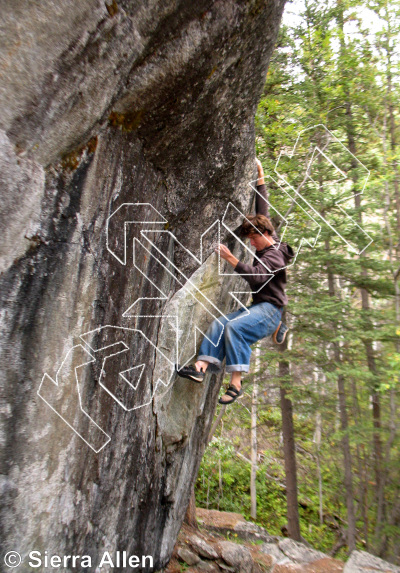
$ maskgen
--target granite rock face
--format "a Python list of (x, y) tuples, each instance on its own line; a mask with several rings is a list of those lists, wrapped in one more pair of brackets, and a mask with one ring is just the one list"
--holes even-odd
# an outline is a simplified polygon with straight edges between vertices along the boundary
[[(237, 277), (219, 275), (214, 245), (219, 238), (216, 224), (230, 201), (245, 213), (251, 208), (252, 192), (247, 183), (254, 178), (254, 117), (284, 5), (284, 0), (157, 1), (111, 0), (16, 2), (1, 11), (0, 172), (2, 246), (0, 256), (2, 409), (1, 428), (2, 549), (19, 551), (23, 559), (19, 571), (28, 571), (27, 554), (33, 550), (57, 554), (90, 555), (95, 566), (104, 551), (153, 556), (155, 570), (169, 561), (185, 512), (213, 416), (221, 375), (208, 374), (204, 385), (194, 385), (174, 375), (177, 343), (180, 361), (189, 359), (198, 347), (200, 335), (214, 317), (235, 307), (230, 290), (244, 290)], [(243, 249), (231, 233), (241, 219), (233, 209), (226, 213), (220, 239), (243, 258)]]

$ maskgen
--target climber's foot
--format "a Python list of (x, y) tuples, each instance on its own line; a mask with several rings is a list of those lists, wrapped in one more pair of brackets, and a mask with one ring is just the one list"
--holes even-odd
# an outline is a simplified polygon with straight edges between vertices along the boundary
[(230, 385), (224, 394), (220, 397), (219, 402), (221, 404), (225, 405), (233, 403), (234, 401), (242, 396), (243, 396), (243, 391), (241, 387), (233, 386), (235, 385), (230, 384)]
[(192, 365), (181, 367), (177, 364), (176, 363), (175, 368), (175, 369), (178, 375), (183, 378), (186, 378), (193, 381), (198, 383), (202, 383), (204, 379), (205, 375), (206, 374), (202, 371), (197, 371)]
[(194, 365), (195, 369), (199, 372), (202, 371), (205, 373), (209, 365), (209, 362), (202, 360), (197, 360)]
[(276, 330), (273, 335), (273, 341), (277, 344), (281, 344), (285, 341), (286, 335), (289, 329), (283, 322), (280, 322)]

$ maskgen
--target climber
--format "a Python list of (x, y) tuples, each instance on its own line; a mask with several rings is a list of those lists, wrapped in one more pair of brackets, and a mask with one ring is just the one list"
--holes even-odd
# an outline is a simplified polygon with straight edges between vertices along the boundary
[(249, 283), (253, 295), (251, 305), (214, 320), (208, 329), (201, 345), (195, 366), (180, 367), (176, 364), (176, 370), (179, 376), (201, 383), (208, 368), (212, 371), (221, 371), (222, 361), (226, 356), (226, 371), (231, 373), (231, 382), (225, 393), (218, 401), (222, 404), (230, 404), (243, 395), (241, 373), (249, 371), (251, 350), (250, 345), (263, 338), (272, 335), (274, 343), (282, 344), (289, 328), (281, 321), (283, 308), (287, 303), (287, 297), (285, 293), (286, 277), (286, 266), (294, 256), (292, 248), (285, 243), (281, 243), (269, 218), (267, 201), (262, 198), (266, 196), (263, 168), (260, 161), (256, 158), (258, 173), (256, 203), (256, 215), (247, 215), (239, 230), (239, 235), (250, 240), (251, 245), (257, 249), (252, 265), (240, 262), (225, 245), (221, 244), (214, 250), (224, 259)]

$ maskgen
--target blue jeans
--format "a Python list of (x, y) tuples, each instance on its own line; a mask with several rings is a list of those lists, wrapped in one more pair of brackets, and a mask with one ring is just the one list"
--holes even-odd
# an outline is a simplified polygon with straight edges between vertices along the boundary
[(251, 350), (250, 345), (261, 339), (274, 333), (280, 323), (283, 309), (279, 308), (268, 302), (262, 302), (239, 310), (214, 320), (208, 329), (200, 347), (197, 360), (203, 360), (210, 363), (208, 370), (213, 371), (218, 371), (222, 369), (222, 361), (226, 356), (226, 372), (233, 372), (238, 371), (249, 372)]

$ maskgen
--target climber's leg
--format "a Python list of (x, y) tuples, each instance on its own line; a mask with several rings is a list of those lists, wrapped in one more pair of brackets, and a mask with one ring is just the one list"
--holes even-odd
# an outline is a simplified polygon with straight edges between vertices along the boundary
[(250, 306), (247, 313), (244, 313), (227, 323), (224, 330), (224, 337), (226, 357), (226, 372), (248, 372), (249, 368), (251, 352), (250, 345), (261, 339), (274, 333), (277, 328), (282, 316), (282, 309), (275, 306), (268, 302), (265, 302)]
[(241, 376), (242, 376), (240, 371), (234, 371), (231, 375), (231, 382), (224, 395), (220, 396), (219, 403), (224, 404), (228, 404), (234, 402), (238, 398), (243, 395), (241, 388)]
[(262, 303), (249, 307), (248, 312), (227, 324), (225, 328), (226, 371), (231, 373), (231, 382), (225, 394), (219, 399), (219, 403), (224, 404), (230, 404), (243, 395), (241, 384), (242, 371), (248, 372), (249, 368), (251, 351), (250, 345), (264, 337), (274, 333), (280, 322), (282, 310), (269, 303)]
[(191, 365), (183, 366), (176, 364), (175, 368), (178, 375), (183, 378), (186, 378), (192, 381), (200, 383), (204, 380), (205, 373), (209, 366), (213, 372), (221, 370), (222, 362), (225, 357), (225, 351), (224, 332), (226, 323), (242, 313), (246, 309), (242, 308), (237, 311), (229, 314), (224, 317), (221, 316), (214, 320), (207, 330), (206, 334), (203, 339), (195, 366)]
[(251, 351), (250, 345), (259, 340), (274, 333), (278, 326), (282, 315), (282, 310), (269, 303), (265, 302), (246, 308), (242, 308), (237, 311), (214, 320), (207, 330), (201, 345), (195, 367), (189, 366), (183, 369), (177, 368), (181, 376), (199, 382), (203, 380), (205, 371), (209, 368), (214, 371), (222, 370), (222, 361), (226, 356), (226, 371), (232, 373), (232, 385), (240, 390), (241, 385), (241, 372), (249, 372)]
[(196, 370), (200, 371), (199, 368), (206, 365), (206, 369), (211, 364), (211, 370), (216, 371), (221, 370), (222, 362), (225, 357), (225, 346), (224, 333), (226, 325), (233, 319), (243, 313), (245, 309), (242, 308), (237, 311), (230, 313), (225, 317), (221, 316), (214, 320), (208, 328), (201, 344), (196, 363)]

